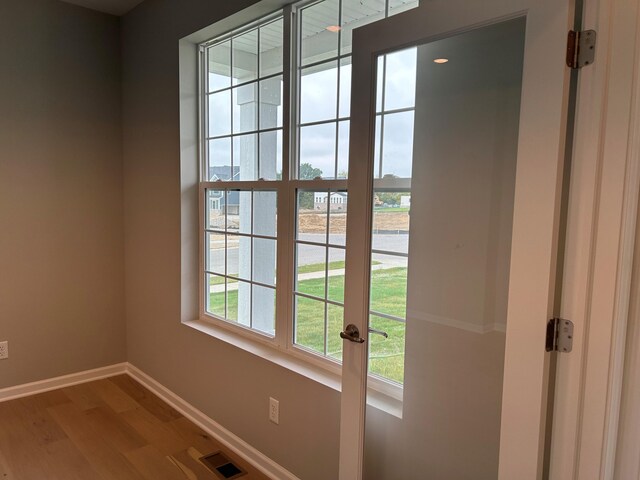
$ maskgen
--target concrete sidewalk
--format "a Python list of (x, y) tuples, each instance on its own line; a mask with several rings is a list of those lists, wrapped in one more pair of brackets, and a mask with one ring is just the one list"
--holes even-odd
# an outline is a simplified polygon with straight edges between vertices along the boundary
[[(325, 277), (325, 271), (318, 271), (316, 272), (311, 272), (298, 275), (298, 280), (301, 281), (312, 279), (320, 279)], [(382, 264), (373, 265), (372, 270), (380, 270), (394, 268), (396, 268), (400, 265), (380, 263)], [(327, 272), (329, 277), (340, 276), (345, 276), (345, 268), (341, 269), (334, 269)], [(225, 288), (224, 284), (210, 286), (209, 291), (211, 293), (219, 293), (224, 292)], [(238, 282), (228, 283), (228, 291), (238, 291)]]

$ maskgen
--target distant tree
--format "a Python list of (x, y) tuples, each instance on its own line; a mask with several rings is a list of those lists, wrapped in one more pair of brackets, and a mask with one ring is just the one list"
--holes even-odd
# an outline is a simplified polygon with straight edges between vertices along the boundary
[(400, 205), (401, 199), (402, 194), (398, 192), (379, 192), (377, 194), (379, 199), (383, 204), (392, 205)]
[[(312, 180), (317, 177), (321, 177), (323, 172), (320, 168), (315, 168), (309, 163), (304, 163), (300, 165), (299, 172), (299, 179), (304, 180)], [(304, 209), (314, 209), (314, 192), (300, 192), (299, 197), (299, 208)]]
[(304, 180), (312, 180), (317, 177), (321, 177), (323, 173), (321, 169), (315, 168), (309, 163), (304, 163), (300, 165), (299, 174), (299, 179)]

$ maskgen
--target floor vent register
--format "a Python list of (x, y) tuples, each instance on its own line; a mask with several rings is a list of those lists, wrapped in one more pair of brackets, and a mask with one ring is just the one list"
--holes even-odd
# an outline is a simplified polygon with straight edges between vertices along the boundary
[(246, 475), (247, 472), (235, 464), (225, 455), (221, 452), (216, 452), (202, 457), (200, 461), (221, 479), (228, 480), (236, 479)]

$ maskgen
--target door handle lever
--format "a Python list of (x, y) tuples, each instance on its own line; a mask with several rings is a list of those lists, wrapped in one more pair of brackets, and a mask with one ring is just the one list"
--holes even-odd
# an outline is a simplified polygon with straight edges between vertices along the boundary
[(359, 343), (364, 343), (366, 340), (360, 337), (359, 329), (353, 324), (348, 324), (344, 331), (340, 332), (340, 337), (343, 339), (348, 340), (352, 342)]

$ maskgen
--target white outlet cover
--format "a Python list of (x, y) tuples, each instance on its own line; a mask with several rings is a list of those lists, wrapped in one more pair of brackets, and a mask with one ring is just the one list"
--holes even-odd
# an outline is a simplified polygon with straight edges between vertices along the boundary
[(0, 342), (0, 360), (9, 358), (8, 343), (9, 342), (5, 341), (4, 342)]
[(279, 424), (279, 401), (271, 397), (270, 396), (269, 403), (269, 420), (275, 424)]

